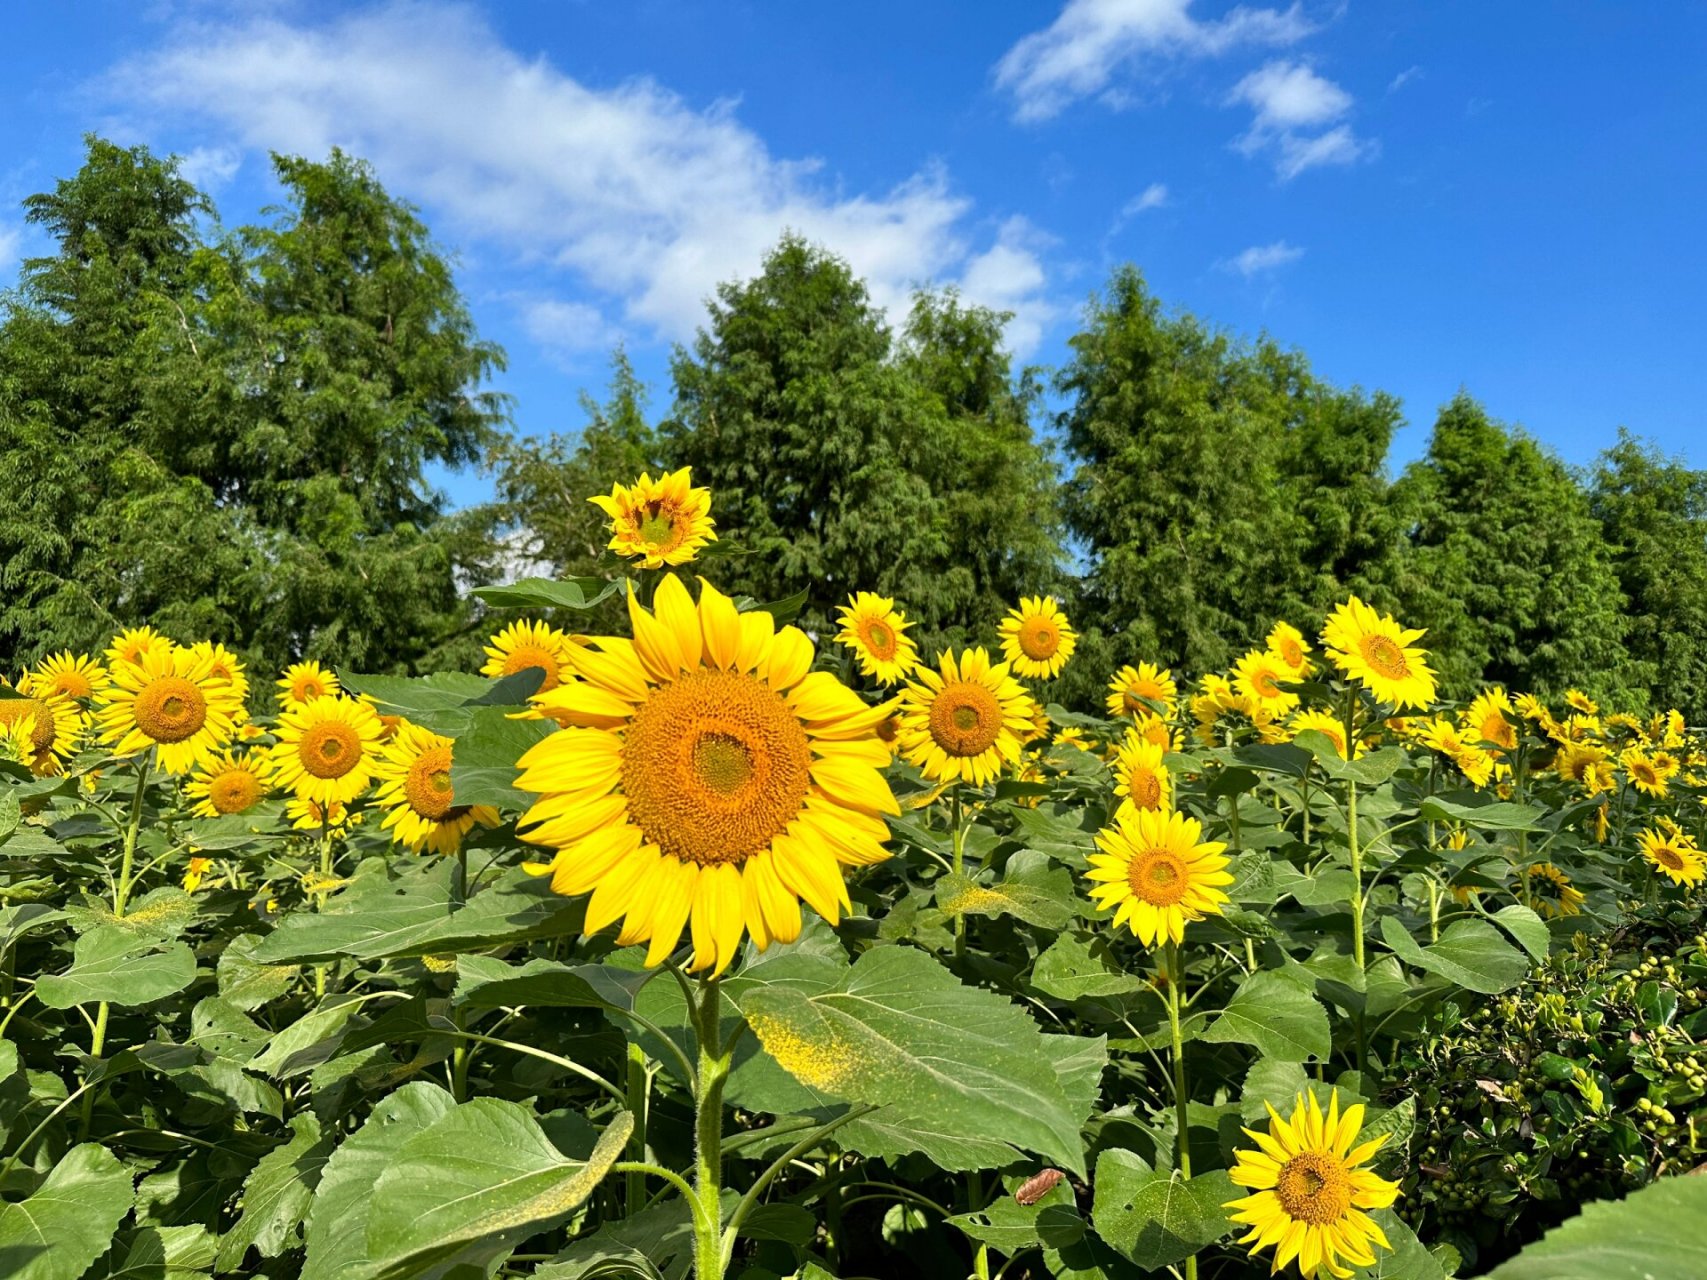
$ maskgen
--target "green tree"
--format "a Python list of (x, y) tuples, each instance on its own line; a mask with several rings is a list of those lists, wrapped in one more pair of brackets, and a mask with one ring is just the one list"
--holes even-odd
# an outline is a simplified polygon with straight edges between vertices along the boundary
[(1621, 430), (1617, 444), (1602, 454), (1594, 471), (1589, 505), (1600, 524), (1627, 604), (1625, 646), (1643, 669), (1656, 707), (1678, 707), (1696, 724), (1707, 712), (1707, 472), (1693, 470)]
[(927, 650), (946, 636), (991, 640), (995, 619), (1021, 593), (1047, 589), (1057, 576), (1056, 523), (1047, 457), (1032, 435), (1029, 419), (1036, 394), (1034, 379), (1014, 381), (1000, 335), (1006, 316), (964, 305), (951, 294), (920, 296), (899, 345), (847, 264), (795, 237), (785, 237), (750, 282), (723, 285), (691, 353), (679, 349), (672, 365), (677, 403), (662, 431), (670, 465), (693, 465), (695, 482), (711, 486), (719, 533), (745, 552), (719, 563), (720, 581), (762, 600), (808, 591), (805, 622), (823, 632), (849, 594), (864, 589), (894, 595), (920, 624)]
[(1482, 682), (1500, 682), (1515, 690), (1557, 691), (1576, 685), (1602, 697), (1628, 698), (1644, 683), (1625, 646), (1624, 596), (1587, 494), (1571, 470), (1530, 436), (1495, 421), (1469, 395), (1460, 393), (1439, 413), (1427, 451), (1396, 483), (1393, 497), (1407, 528), (1408, 546), (1392, 582), (1406, 624), (1429, 629), (1422, 645), (1431, 651), (1447, 696), (1469, 697)]

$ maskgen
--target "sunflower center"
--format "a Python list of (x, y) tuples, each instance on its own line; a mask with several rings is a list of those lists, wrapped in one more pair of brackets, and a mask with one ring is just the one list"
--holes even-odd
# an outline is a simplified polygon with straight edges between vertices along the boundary
[(300, 676), (292, 687), (292, 697), (298, 702), (305, 702), (327, 696), (327, 688), (317, 675)]
[(1253, 685), (1261, 697), (1267, 699), (1277, 699), (1282, 695), (1278, 687), (1275, 673), (1266, 670), (1258, 673)]
[(504, 660), (501, 674), (506, 677), (530, 668), (540, 668), (544, 673), (544, 679), (536, 693), (542, 693), (557, 688), (561, 682), (560, 665), (555, 655), (539, 645), (523, 644), (511, 650)]
[(262, 788), (260, 781), (246, 770), (233, 770), (214, 777), (209, 784), (209, 798), (215, 810), (226, 815), (244, 812), (261, 798)]
[(700, 864), (739, 863), (767, 846), (800, 812), (810, 784), (811, 749), (804, 729), (779, 695), (753, 676), (731, 671), (699, 671), (655, 689), (629, 722), (622, 747), (622, 784), (631, 817), (649, 841), (680, 861)]
[(1664, 867), (1672, 871), (1682, 870), (1685, 864), (1683, 858), (1674, 850), (1668, 847), (1661, 846), (1655, 850), (1655, 859)]
[(93, 687), (90, 681), (80, 672), (68, 670), (57, 674), (51, 682), (54, 691), (73, 698), (86, 698), (92, 695)]
[(1143, 901), (1155, 907), (1165, 907), (1177, 904), (1185, 895), (1190, 886), (1189, 868), (1177, 853), (1166, 849), (1152, 849), (1141, 852), (1129, 865), (1128, 878), (1133, 894)]
[(1368, 635), (1363, 638), (1361, 647), (1364, 658), (1377, 673), (1390, 680), (1401, 680), (1409, 675), (1408, 663), (1401, 647), (1389, 637), (1382, 635)]
[(353, 727), (341, 721), (327, 720), (313, 724), (303, 734), (298, 746), (298, 754), (305, 771), (316, 778), (333, 779), (342, 777), (353, 769), (362, 758), (363, 748), (360, 736)]
[(1289, 637), (1284, 637), (1281, 642), (1279, 648), (1279, 655), (1288, 666), (1296, 670), (1304, 666), (1305, 656), (1299, 642)]
[(893, 629), (886, 623), (877, 619), (866, 619), (863, 628), (865, 644), (875, 658), (886, 661), (894, 659), (896, 648), (896, 639)]
[(1061, 637), (1058, 629), (1047, 617), (1033, 616), (1022, 621), (1017, 634), (1018, 645), (1027, 658), (1037, 661), (1046, 660), (1054, 656), (1060, 647)]
[(135, 697), (133, 712), (136, 725), (146, 735), (157, 742), (170, 743), (182, 742), (201, 730), (207, 718), (207, 701), (200, 689), (188, 679), (174, 675), (163, 675), (155, 678), (142, 688)]
[(1483, 740), (1502, 746), (1515, 746), (1515, 735), (1510, 724), (1501, 715), (1494, 713), (1484, 719), (1480, 729), (1480, 735)]
[(52, 747), (56, 734), (56, 720), (50, 706), (40, 699), (22, 698), (0, 699), (0, 725), (12, 725), (33, 714), (30, 737), (31, 747), (36, 752), (44, 751)]
[(1630, 771), (1632, 775), (1637, 781), (1650, 786), (1657, 781), (1657, 774), (1651, 766), (1644, 762), (1638, 762), (1632, 764)]
[(434, 746), (426, 749), (411, 763), (403, 783), (404, 794), (413, 810), (422, 817), (432, 821), (443, 821), (452, 810), (454, 793), (450, 772), (452, 756), (450, 747)]
[(933, 698), (930, 715), (930, 730), (934, 741), (948, 755), (960, 757), (975, 756), (990, 748), (999, 737), (1003, 722), (1002, 710), (994, 693), (983, 685), (971, 682), (949, 683)]
[(1161, 781), (1154, 771), (1144, 766), (1137, 766), (1132, 772), (1128, 785), (1130, 798), (1136, 807), (1144, 809), (1154, 809), (1160, 806), (1162, 791)]
[(1304, 1152), (1293, 1157), (1282, 1167), (1276, 1182), (1275, 1193), (1289, 1217), (1318, 1226), (1339, 1222), (1350, 1210), (1352, 1189), (1346, 1171), (1339, 1161), (1324, 1152)]
[(642, 510), (638, 523), (638, 532), (642, 540), (660, 550), (669, 550), (679, 539), (678, 524), (673, 511), (658, 504), (650, 504)]

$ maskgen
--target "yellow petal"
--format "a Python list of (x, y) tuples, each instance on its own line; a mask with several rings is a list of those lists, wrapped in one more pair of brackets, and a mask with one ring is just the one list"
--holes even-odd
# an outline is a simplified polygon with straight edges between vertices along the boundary
[(736, 666), (741, 650), (741, 629), (740, 616), (733, 602), (702, 578), (699, 611), (705, 651), (710, 663), (725, 669)]
[(782, 692), (789, 690), (807, 675), (815, 653), (810, 639), (798, 628), (787, 626), (777, 631), (764, 664), (762, 674), (773, 689)]
[(701, 624), (699, 613), (687, 588), (678, 577), (671, 573), (659, 583), (654, 599), (654, 614), (674, 635), (686, 670), (699, 667), (703, 648)]

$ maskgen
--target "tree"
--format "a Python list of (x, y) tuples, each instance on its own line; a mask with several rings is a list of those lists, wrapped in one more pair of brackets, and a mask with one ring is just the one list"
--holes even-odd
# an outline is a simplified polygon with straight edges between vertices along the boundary
[(1617, 444), (1602, 454), (1594, 471), (1589, 504), (1603, 531), (1622, 592), (1627, 599), (1625, 645), (1645, 674), (1656, 707), (1678, 707), (1696, 724), (1707, 714), (1707, 473), (1691, 469), (1621, 430)]
[(1028, 424), (1036, 389), (1028, 379), (1013, 387), (1000, 335), (1006, 316), (963, 305), (951, 295), (922, 295), (897, 351), (880, 313), (845, 263), (793, 236), (784, 238), (752, 281), (723, 285), (691, 353), (679, 349), (671, 365), (677, 402), (662, 430), (669, 466), (692, 465), (696, 483), (711, 485), (719, 532), (747, 553), (720, 562), (719, 581), (762, 600), (808, 592), (804, 621), (822, 634), (850, 593), (867, 589), (895, 596), (921, 624), (926, 645), (970, 634), (987, 643), (1001, 610), (1021, 593), (1050, 587), (1058, 557), (1049, 468)]
[(1500, 682), (1515, 690), (1558, 691), (1574, 685), (1609, 699), (1638, 696), (1643, 679), (1625, 647), (1624, 599), (1599, 523), (1575, 474), (1531, 437), (1492, 420), (1469, 395), (1459, 393), (1439, 414), (1427, 451), (1395, 484), (1394, 500), (1406, 524), (1408, 546), (1393, 583), (1405, 623), (1429, 629), (1423, 644), (1432, 653), (1446, 696), (1469, 697), (1482, 682)]

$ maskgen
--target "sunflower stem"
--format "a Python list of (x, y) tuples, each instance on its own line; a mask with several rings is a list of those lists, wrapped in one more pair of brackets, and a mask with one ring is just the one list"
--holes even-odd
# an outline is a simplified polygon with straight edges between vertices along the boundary
[[(138, 762), (136, 783), (123, 845), (119, 877), (114, 889), (113, 913), (116, 919), (124, 917), (131, 889), (144, 797), (152, 752), (144, 754)], [(91, 1058), (98, 1063), (104, 1053), (110, 1013), (108, 1002), (102, 1000), (99, 1004), (91, 1036)], [(83, 1094), (79, 1119), (80, 1140), (88, 1138), (98, 1089), (88, 1088)]]
[[(631, 1041), (627, 1047), (627, 1108), (635, 1121), (629, 1145), (632, 1162), (645, 1162), (650, 1079), (647, 1072), (645, 1053), (638, 1044)], [(645, 1174), (636, 1168), (626, 1174), (626, 1192), (627, 1212), (630, 1217), (639, 1212), (646, 1202)]]
[[(1361, 975), (1366, 969), (1365, 936), (1365, 910), (1366, 902), (1362, 880), (1362, 851), (1358, 838), (1357, 783), (1354, 778), (1347, 778), (1347, 834), (1350, 865), (1353, 879), (1349, 903), (1352, 916), (1354, 960)], [(1355, 688), (1348, 688), (1344, 715), (1347, 756), (1348, 762), (1355, 754), (1355, 726), (1357, 695)], [(1357, 1042), (1357, 1068), (1360, 1074), (1367, 1075), (1368, 1065), (1367, 1029), (1364, 1013), (1360, 1010), (1354, 1018)]]
[(726, 1253), (733, 1253), (733, 1237), (726, 1252), (721, 1209), (723, 1092), (732, 1054), (721, 1038), (721, 997), (718, 979), (701, 979), (694, 1016), (699, 1062), (695, 1083), (695, 1220), (695, 1280), (723, 1280), (727, 1263)]
[[(962, 820), (960, 784), (956, 783), (951, 792), (952, 858), (952, 873), (960, 877), (963, 873), (965, 832)], [(966, 938), (966, 918), (964, 913), (957, 913), (955, 917), (955, 957), (958, 962), (964, 957)]]
[[(1183, 980), (1183, 968), (1178, 945), (1170, 940), (1165, 946), (1165, 977), (1168, 993), (1167, 1003), (1170, 1029), (1173, 1085), (1176, 1110), (1176, 1166), (1182, 1177), (1189, 1180), (1192, 1176), (1189, 1143), (1189, 1101), (1180, 1012)], [(1186, 1259), (1186, 1280), (1197, 1280), (1197, 1263), (1195, 1254)]]
[[(331, 880), (333, 863), (331, 837), (331, 826), (323, 810), (320, 856), (320, 874), (322, 883)], [(328, 965), (316, 966), (315, 979), (317, 997), (323, 997), (326, 993)], [(317, 912), (323, 907), (326, 895), (323, 887), (316, 887), (314, 898)]]

